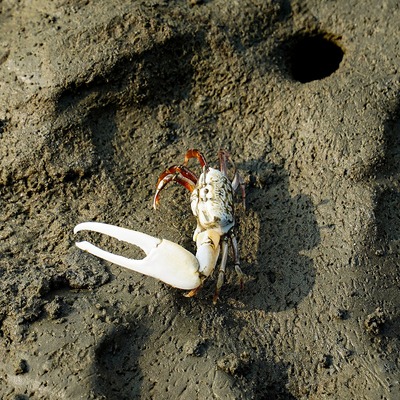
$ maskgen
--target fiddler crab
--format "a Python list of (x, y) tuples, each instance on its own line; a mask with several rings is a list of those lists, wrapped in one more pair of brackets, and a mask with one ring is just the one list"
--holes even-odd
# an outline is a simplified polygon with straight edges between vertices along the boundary
[[(243, 287), (243, 274), (240, 268), (238, 246), (233, 230), (235, 225), (233, 196), (236, 190), (241, 189), (243, 205), (245, 204), (245, 187), (244, 182), (235, 167), (233, 181), (228, 180), (228, 162), (234, 167), (228, 152), (224, 150), (219, 151), (219, 170), (209, 167), (204, 156), (199, 150), (189, 149), (185, 156), (184, 163), (167, 168), (159, 177), (152, 207), (156, 209), (160, 199), (160, 192), (171, 182), (175, 182), (183, 186), (191, 192), (190, 200), (192, 211), (198, 223), (193, 236), (197, 248), (196, 256), (179, 245), (166, 239), (159, 239), (141, 232), (97, 222), (86, 222), (76, 225), (74, 233), (85, 230), (104, 234), (139, 247), (146, 253), (146, 257), (140, 261), (113, 254), (101, 249), (86, 241), (75, 243), (79, 248), (108, 261), (129, 269), (158, 279), (174, 287), (190, 291), (184, 295), (190, 297), (194, 296), (202, 286), (206, 278), (210, 276), (214, 270), (221, 251), (221, 259), (215, 293), (213, 299), (213, 304), (217, 302), (224, 279), (227, 260), (229, 243), (233, 250), (234, 266), (240, 282)], [(187, 166), (188, 161), (193, 158), (197, 158), (202, 168), (202, 172), (198, 178)]]

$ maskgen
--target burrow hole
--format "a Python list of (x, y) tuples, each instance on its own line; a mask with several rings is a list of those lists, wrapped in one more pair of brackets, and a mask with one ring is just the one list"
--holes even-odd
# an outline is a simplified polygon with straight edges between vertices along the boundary
[(344, 55), (344, 51), (338, 43), (339, 39), (325, 33), (307, 34), (302, 34), (298, 35), (293, 38), (289, 47), (289, 67), (292, 78), (302, 83), (310, 82), (316, 80), (320, 80), (329, 76), (338, 69)]

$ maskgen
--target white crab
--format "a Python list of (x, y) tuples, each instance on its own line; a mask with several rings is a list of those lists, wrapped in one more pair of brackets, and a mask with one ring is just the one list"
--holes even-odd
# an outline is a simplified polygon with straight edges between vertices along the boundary
[[(239, 265), (238, 248), (236, 238), (233, 233), (233, 228), (235, 224), (233, 200), (234, 191), (241, 187), (243, 203), (245, 199), (244, 184), (236, 170), (232, 183), (227, 176), (227, 161), (231, 161), (228, 153), (223, 150), (219, 151), (220, 170), (210, 168), (201, 152), (191, 149), (186, 152), (184, 163), (167, 168), (159, 177), (153, 204), (155, 209), (159, 201), (160, 191), (171, 181), (177, 182), (187, 188), (191, 193), (191, 205), (192, 211), (197, 220), (197, 225), (193, 238), (196, 243), (197, 249), (196, 256), (177, 244), (167, 240), (153, 237), (143, 233), (111, 225), (94, 222), (81, 223), (75, 227), (74, 232), (88, 230), (102, 233), (137, 246), (143, 249), (147, 256), (142, 260), (135, 260), (110, 253), (99, 248), (86, 241), (75, 243), (79, 248), (106, 260), (127, 268), (158, 279), (177, 288), (188, 290), (187, 297), (195, 295), (202, 285), (205, 279), (212, 274), (218, 260), (220, 249), (222, 254), (217, 283), (213, 301), (216, 304), (223, 282), (228, 253), (228, 240), (231, 244), (234, 252), (235, 269), (242, 285), (243, 275)], [(190, 170), (186, 166), (190, 158), (197, 158), (202, 166), (202, 172), (199, 178)]]

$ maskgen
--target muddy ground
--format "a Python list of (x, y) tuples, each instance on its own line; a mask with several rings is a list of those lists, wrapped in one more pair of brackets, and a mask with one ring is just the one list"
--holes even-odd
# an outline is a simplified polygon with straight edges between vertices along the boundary
[[(105, 1), (61, 0), (1, 1), (0, 87), (0, 398), (8, 399), (400, 399), (400, 295), (400, 182), (400, 8), (397, 1), (222, 1)], [(77, 249), (73, 242), (88, 235), (73, 235), (73, 226), (82, 221), (101, 221), (168, 238), (193, 251), (192, 235), (195, 225), (186, 191), (175, 184), (165, 191), (158, 212), (150, 207), (157, 177), (165, 167), (181, 162), (187, 148), (201, 148), (211, 165), (217, 165), (217, 149), (228, 148), (246, 182), (246, 211), (237, 203), (237, 228), (245, 286), (241, 292), (231, 263), (218, 305), (211, 304), (215, 280), (210, 278), (197, 297), (189, 299), (165, 284), (104, 262)], [(136, 250), (100, 235), (91, 235), (92, 241), (106, 249), (133, 257), (141, 255)], [(194, 160), (189, 166), (200, 172)]]

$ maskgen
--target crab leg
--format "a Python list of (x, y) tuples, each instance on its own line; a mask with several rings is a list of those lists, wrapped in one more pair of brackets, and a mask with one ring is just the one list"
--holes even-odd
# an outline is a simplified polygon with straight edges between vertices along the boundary
[(244, 275), (240, 267), (239, 253), (238, 249), (238, 245), (236, 237), (233, 232), (230, 235), (230, 240), (234, 255), (234, 262), (235, 270), (238, 276), (241, 289), (243, 289), (243, 279)]
[[(220, 170), (226, 177), (228, 174), (227, 165), (227, 161), (228, 161), (234, 166), (229, 154), (226, 150), (222, 150), (221, 148), (218, 153), (220, 165)], [(236, 167), (235, 170), (236, 172)]]
[(146, 257), (141, 260), (137, 260), (131, 259), (105, 251), (86, 241), (76, 243), (77, 247), (103, 259), (129, 269), (158, 279), (174, 287), (187, 290), (195, 289), (202, 284), (199, 272), (199, 263), (195, 256), (181, 246), (168, 240), (156, 238), (143, 233), (102, 223), (92, 222), (78, 224), (74, 229), (74, 233), (86, 230), (101, 233), (140, 247), (146, 253)]
[(218, 278), (216, 287), (215, 292), (213, 298), (213, 303), (216, 304), (219, 297), (220, 290), (223, 284), (225, 275), (225, 271), (227, 262), (228, 252), (228, 244), (227, 239), (228, 238), (224, 237), (221, 244), (221, 248), (222, 254), (221, 261), (218, 274)]
[(203, 155), (199, 150), (195, 149), (189, 149), (186, 153), (184, 161), (184, 165), (187, 165), (188, 161), (192, 158), (196, 158), (199, 162), (202, 168), (204, 167), (208, 168), (207, 163)]
[(196, 175), (192, 173), (189, 169), (184, 166), (174, 166), (165, 170), (160, 176), (157, 182), (156, 188), (156, 192), (154, 197), (153, 204), (155, 210), (159, 202), (159, 198), (161, 190), (168, 184), (172, 181), (179, 183), (191, 192), (194, 190), (197, 180)]
[(235, 172), (234, 178), (232, 182), (232, 187), (235, 192), (238, 188), (240, 186), (243, 207), (245, 208), (245, 201), (246, 197), (245, 188), (245, 183), (243, 179), (239, 174), (238, 172)]

